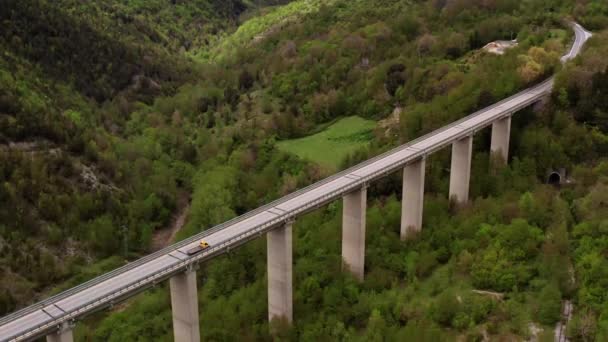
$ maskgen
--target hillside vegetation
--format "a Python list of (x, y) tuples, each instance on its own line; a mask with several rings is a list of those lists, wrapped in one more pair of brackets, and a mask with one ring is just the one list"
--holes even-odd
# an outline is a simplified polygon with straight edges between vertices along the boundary
[[(69, 276), (83, 273), (93, 260), (119, 253), (125, 258), (132, 252), (139, 254), (147, 250), (152, 232), (167, 223), (179, 192), (190, 192), (192, 170), (199, 160), (192, 136), (179, 128), (179, 113), (174, 117), (178, 126), (161, 128), (153, 113), (134, 114), (138, 108), (146, 108), (160, 96), (173, 96), (182, 85), (204, 77), (201, 67), (189, 59), (182, 51), (187, 48), (203, 48), (205, 37), (210, 39), (222, 30), (235, 28), (241, 13), (255, 5), (234, 1), (121, 1), (88, 2), (76, 1), (11, 0), (0, 3), (0, 20), (4, 27), (0, 34), (0, 236), (0, 313), (5, 313), (32, 300), (33, 294)], [(277, 1), (257, 1), (255, 7), (275, 3)]]
[[(449, 149), (427, 159), (424, 230), (412, 241), (399, 241), (401, 178), (397, 173), (370, 186), (368, 193), (365, 282), (359, 283), (340, 270), (341, 203), (336, 202), (299, 219), (294, 228), (294, 326), (273, 322), (280, 340), (400, 341), (493, 340), (550, 339), (564, 299), (573, 300), (576, 311), (567, 331), (572, 341), (606, 340), (608, 333), (606, 214), (608, 171), (606, 31), (607, 6), (601, 1), (515, 1), (298, 0), (281, 7), (270, 1), (118, 1), (95, 2), (27, 0), (2, 2), (0, 16), (8, 29), (0, 32), (0, 259), (0, 312), (5, 313), (27, 304), (35, 294), (58, 291), (148, 252), (152, 234), (167, 224), (181, 194), (191, 195), (191, 212), (177, 239), (192, 235), (326, 176), (329, 172), (312, 157), (301, 158), (286, 146), (334, 132), (320, 130), (341, 117), (356, 116), (369, 121), (383, 120), (398, 106), (404, 109), (390, 128), (373, 130), (356, 150), (346, 156), (331, 156), (338, 170), (419, 136), (557, 73), (555, 92), (544, 104), (517, 114), (513, 120), (511, 158), (506, 168), (491, 167), (488, 130), (475, 135), (470, 205), (458, 210), (448, 203)], [(267, 318), (265, 239), (257, 239), (231, 254), (204, 264), (198, 272), (201, 334), (204, 340), (271, 340)], [(98, 314), (76, 326), (77, 339), (90, 341), (172, 340), (168, 289), (164, 285), (144, 293), (117, 310)], [(582, 56), (563, 68), (558, 61), (573, 37), (564, 20), (571, 17), (596, 31)], [(491, 40), (516, 38), (520, 44), (500, 57), (478, 50)], [(545, 185), (548, 169), (567, 168), (572, 183), (562, 187)], [(313, 152), (332, 147), (321, 143)]]

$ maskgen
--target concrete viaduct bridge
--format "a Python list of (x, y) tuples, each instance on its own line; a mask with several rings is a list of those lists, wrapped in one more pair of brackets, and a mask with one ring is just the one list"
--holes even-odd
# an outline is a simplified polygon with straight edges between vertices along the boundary
[[(478, 131), (492, 125), (491, 151), (506, 162), (508, 157), (511, 115), (550, 94), (554, 82), (552, 78), (415, 140), (252, 211), (71, 289), (23, 309), (0, 319), (0, 341), (20, 341), (31, 340), (45, 336), (49, 342), (73, 342), (72, 328), (77, 321), (88, 314), (111, 306), (153, 286), (169, 278), (175, 342), (200, 342), (196, 274), (197, 265), (265, 234), (267, 239), (268, 277), (268, 319), (279, 318), (292, 322), (292, 224), (298, 216), (338, 199), (343, 198), (342, 256), (345, 269), (351, 272), (357, 279), (364, 280), (366, 188), (368, 184), (393, 172), (403, 170), (403, 184), (401, 240), (422, 229), (422, 220), (426, 156), (451, 144), (452, 152), (449, 197), (458, 203), (465, 203), (468, 199), (473, 135)], [(572, 24), (576, 37), (569, 53), (562, 57), (563, 62), (575, 57), (591, 34), (577, 24)], [(198, 254), (188, 256), (187, 251), (197, 245), (202, 238), (211, 245)]]

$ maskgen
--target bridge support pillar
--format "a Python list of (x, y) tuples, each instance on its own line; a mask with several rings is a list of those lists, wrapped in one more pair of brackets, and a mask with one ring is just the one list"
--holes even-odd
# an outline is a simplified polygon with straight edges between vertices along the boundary
[(268, 313), (269, 321), (276, 319), (282, 319), (291, 324), (293, 317), (292, 284), (292, 223), (288, 223), (283, 227), (272, 230), (267, 233), (267, 250), (268, 284)]
[(72, 342), (74, 341), (73, 337), (73, 333), (72, 326), (68, 324), (64, 324), (56, 333), (50, 334), (46, 337), (47, 342)]
[(400, 230), (401, 241), (409, 237), (420, 231), (422, 227), (422, 222), (424, 195), (425, 171), (425, 166), (426, 162), (424, 158), (405, 166), (403, 174), (402, 214), (401, 221), (401, 232)]
[(367, 189), (364, 187), (355, 191), (345, 195), (343, 198), (343, 213), (342, 242), (342, 251), (343, 269), (347, 270), (353, 274), (359, 281), (363, 281), (364, 275), (365, 247), (366, 219)]
[(494, 121), (492, 125), (491, 148), (491, 158), (495, 158), (499, 165), (505, 165), (508, 160), (509, 144), (510, 138), (511, 120), (511, 116)]
[(174, 342), (199, 342), (200, 338), (197, 287), (196, 274), (196, 270), (189, 270), (185, 272), (174, 276), (170, 280), (171, 303), (172, 309), (174, 337)]
[(468, 136), (453, 143), (452, 148), (452, 154), (450, 176), (449, 197), (450, 201), (454, 201), (456, 205), (466, 204), (468, 202), (471, 166), (472, 148), (473, 136)]

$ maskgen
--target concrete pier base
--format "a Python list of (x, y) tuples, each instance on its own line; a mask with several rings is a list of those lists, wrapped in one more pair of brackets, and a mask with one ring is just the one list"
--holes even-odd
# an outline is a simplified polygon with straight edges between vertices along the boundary
[(462, 205), (468, 202), (469, 193), (470, 175), (473, 137), (469, 136), (454, 142), (452, 146), (452, 154), (450, 176), (449, 199), (458, 205)]
[(48, 342), (72, 342), (74, 341), (73, 336), (73, 331), (71, 326), (66, 325), (63, 327), (57, 332), (53, 334), (47, 335), (46, 340)]
[(422, 222), (424, 195), (425, 171), (426, 159), (421, 159), (405, 166), (403, 174), (403, 184), (401, 230), (400, 232), (401, 240), (405, 240), (407, 238), (420, 231), (422, 227)]
[(367, 190), (363, 188), (348, 194), (343, 197), (343, 215), (342, 238), (342, 251), (343, 269), (352, 273), (359, 281), (363, 281), (364, 275), (365, 247)]
[(496, 121), (492, 123), (491, 149), (491, 157), (496, 160), (499, 165), (506, 165), (508, 160), (509, 152), (510, 133), (511, 125), (511, 117), (507, 117)]
[(174, 337), (174, 342), (199, 342), (200, 338), (197, 288), (196, 271), (190, 270), (174, 276), (170, 280), (170, 285), (171, 301), (173, 321)]
[(290, 323), (293, 321), (292, 277), (292, 224), (290, 223), (283, 227), (272, 230), (267, 233), (267, 251), (268, 283), (268, 315), (269, 321), (276, 319), (283, 319)]

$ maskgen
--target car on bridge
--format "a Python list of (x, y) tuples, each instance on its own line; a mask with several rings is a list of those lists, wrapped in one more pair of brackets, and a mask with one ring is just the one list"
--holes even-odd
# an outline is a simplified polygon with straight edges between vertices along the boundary
[(198, 253), (209, 247), (209, 245), (205, 240), (201, 240), (198, 245), (188, 250), (187, 253), (189, 255), (193, 255)]

